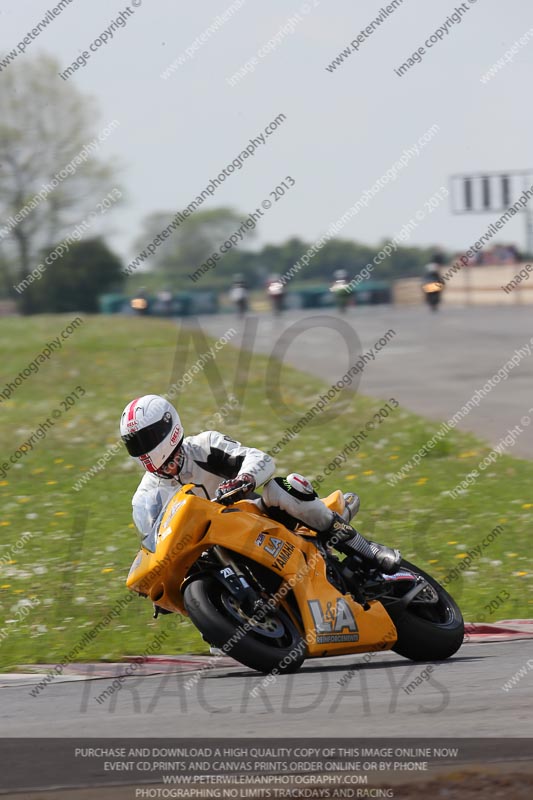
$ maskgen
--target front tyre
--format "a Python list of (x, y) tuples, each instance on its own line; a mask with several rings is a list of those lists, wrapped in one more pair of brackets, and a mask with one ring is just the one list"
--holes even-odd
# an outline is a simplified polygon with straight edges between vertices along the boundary
[(235, 597), (220, 583), (212, 577), (206, 575), (195, 580), (186, 586), (183, 594), (185, 607), (193, 623), (211, 645), (221, 648), (224, 652), (246, 666), (263, 673), (289, 673), (297, 671), (306, 657), (306, 646), (298, 631), (288, 616), (282, 609), (278, 609), (257, 620), (251, 619), (241, 609)]
[(429, 587), (405, 608), (397, 609), (392, 605), (387, 610), (396, 627), (398, 638), (396, 643), (392, 649), (397, 653), (414, 661), (433, 661), (447, 659), (457, 651), (463, 642), (464, 634), (464, 622), (459, 608), (453, 599), (437, 581), (418, 567), (402, 559), (400, 570), (409, 572), (424, 579)]

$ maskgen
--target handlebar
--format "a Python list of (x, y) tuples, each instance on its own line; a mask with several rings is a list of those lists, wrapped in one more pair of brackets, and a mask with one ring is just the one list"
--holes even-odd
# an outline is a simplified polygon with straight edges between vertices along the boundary
[(222, 498), (226, 499), (231, 497), (236, 494), (241, 492), (246, 489), (251, 491), (253, 488), (253, 483), (245, 483), (240, 486), (222, 495), (218, 499), (217, 497), (213, 498), (211, 502), (215, 502), (219, 503)]

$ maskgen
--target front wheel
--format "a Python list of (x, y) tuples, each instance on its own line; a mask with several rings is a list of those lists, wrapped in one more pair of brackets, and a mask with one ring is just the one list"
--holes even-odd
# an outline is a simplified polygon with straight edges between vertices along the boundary
[(224, 653), (234, 658), (244, 665), (263, 673), (290, 673), (298, 670), (306, 657), (306, 646), (298, 631), (286, 613), (281, 609), (251, 618), (244, 613), (235, 597), (220, 583), (212, 577), (205, 575), (191, 582), (184, 590), (184, 604), (194, 624), (210, 644), (222, 649)]
[[(396, 643), (392, 649), (398, 654), (415, 661), (430, 661), (446, 659), (453, 655), (462, 644), (464, 636), (464, 622), (459, 608), (451, 596), (436, 580), (419, 568), (409, 562), (402, 560), (399, 574), (409, 573), (426, 581), (426, 588), (422, 590), (406, 608), (395, 608), (394, 603), (386, 608), (396, 627), (398, 638)], [(398, 580), (398, 588), (405, 582)], [(407, 587), (407, 591), (410, 585), (406, 580)]]
[(427, 301), (430, 308), (435, 313), (438, 309), (441, 298), (439, 292), (434, 294), (427, 294)]

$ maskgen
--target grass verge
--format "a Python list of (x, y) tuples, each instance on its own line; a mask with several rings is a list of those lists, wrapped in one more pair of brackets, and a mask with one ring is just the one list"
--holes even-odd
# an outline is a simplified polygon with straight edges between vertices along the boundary
[[(1, 461), (10, 465), (0, 484), (0, 633), (1, 668), (7, 670), (18, 664), (59, 662), (126, 593), (124, 580), (139, 543), (130, 515), (131, 497), (141, 476), (132, 460), (122, 450), (78, 492), (72, 486), (117, 441), (119, 413), (131, 398), (149, 392), (164, 393), (197, 360), (199, 353), (185, 344), (177, 345), (177, 328), (172, 322), (149, 319), (88, 317), (48, 359), (21, 381), (9, 399), (0, 398)], [(463, 496), (454, 500), (447, 494), (492, 448), (469, 435), (454, 432), (393, 488), (386, 481), (434, 432), (436, 425), (398, 407), (378, 419), (375, 415), (389, 399), (377, 400), (346, 391), (330, 405), (338, 414), (334, 420), (319, 415), (283, 447), (276, 460), (279, 474), (296, 470), (317, 478), (370, 419), (376, 425), (354, 452), (322, 481), (321, 494), (338, 487), (357, 491), (363, 500), (357, 527), (370, 538), (401, 548), (404, 556), (446, 582), (468, 619), (483, 617), (487, 620), (532, 616), (533, 578), (530, 553), (531, 511), (533, 507), (533, 463), (502, 455)], [(255, 355), (234, 390), (244, 392), (243, 411), (229, 412), (221, 424), (212, 418), (233, 386), (238, 355), (229, 343), (216, 354), (217, 377), (211, 366), (196, 374), (176, 402), (189, 435), (211, 425), (250, 445), (267, 449), (282, 438), (290, 421), (281, 417), (280, 406), (265, 389), (267, 358)], [(83, 648), (78, 660), (113, 659), (146, 651), (160, 629), (171, 625), (172, 637), (165, 640), (165, 652), (206, 652), (204, 641), (188, 621), (165, 617), (151, 621), (151, 604), (137, 597), (125, 611)], [(0, 336), (3, 346), (0, 394), (70, 322), (71, 316), (0, 319)], [(281, 395), (295, 422), (316, 402), (325, 385), (301, 372), (283, 367)], [(54, 425), (14, 465), (9, 458), (48, 417)], [(66, 408), (61, 404), (80, 385), (86, 393)], [(225, 384), (215, 394), (212, 389), (219, 377)], [(496, 528), (497, 532), (485, 547), (482, 542)]]

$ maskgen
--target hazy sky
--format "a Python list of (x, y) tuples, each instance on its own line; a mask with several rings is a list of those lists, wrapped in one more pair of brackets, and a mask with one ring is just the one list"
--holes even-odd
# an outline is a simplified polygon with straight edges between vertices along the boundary
[[(441, 0), (404, 0), (333, 73), (325, 69), (388, 4), (377, 0), (267, 0), (206, 0), (196, 3), (167, 0), (132, 0), (127, 21), (70, 79), (82, 91), (96, 97), (102, 110), (99, 128), (116, 118), (120, 123), (101, 150), (124, 165), (121, 176), (129, 201), (109, 218), (114, 245), (124, 257), (131, 255), (143, 216), (158, 209), (175, 211), (185, 206), (279, 113), (287, 115), (284, 124), (220, 186), (208, 206), (231, 205), (248, 215), (288, 175), (297, 183), (264, 214), (260, 225), (258, 242), (279, 242), (293, 234), (313, 241), (337, 219), (434, 124), (439, 128), (432, 140), (344, 228), (341, 235), (371, 244), (395, 234), (455, 172), (533, 168), (531, 79), (533, 58), (533, 34), (504, 68), (485, 85), (479, 78), (533, 27), (533, 5), (525, 0), (466, 0), (462, 4)], [(120, 0), (74, 0), (18, 57), (19, 61), (43, 51), (55, 54), (63, 71), (128, 7)], [(440, 243), (453, 249), (468, 248), (497, 215), (453, 216), (448, 197), (420, 222), (410, 239), (415, 244)], [(0, 0), (1, 56), (13, 49), (55, 4), (53, 0)], [(399, 78), (395, 71), (462, 5), (462, 22), (448, 25), (443, 37)], [(236, 11), (187, 58), (166, 81), (160, 74), (231, 6)], [(500, 238), (524, 245), (524, 222), (521, 215), (508, 223)], [(231, 87), (227, 80), (255, 55), (255, 70)], [(278, 34), (271, 53), (261, 49)]]

